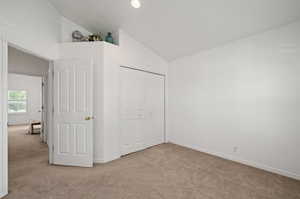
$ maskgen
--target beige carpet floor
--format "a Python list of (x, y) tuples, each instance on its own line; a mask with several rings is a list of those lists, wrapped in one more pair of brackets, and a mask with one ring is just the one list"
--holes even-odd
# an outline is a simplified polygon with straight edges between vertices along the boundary
[(40, 143), (38, 135), (27, 135), (23, 127), (11, 127), (9, 131), (9, 185), (10, 193), (5, 199), (300, 199), (300, 182), (295, 180), (284, 177), (222, 159), (172, 144), (164, 144), (125, 157), (107, 164), (97, 165), (93, 168), (82, 168), (51, 166), (47, 164), (47, 147)]

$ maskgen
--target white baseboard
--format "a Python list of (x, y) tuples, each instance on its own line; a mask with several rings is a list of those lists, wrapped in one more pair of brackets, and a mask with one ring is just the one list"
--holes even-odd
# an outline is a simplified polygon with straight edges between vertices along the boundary
[(9, 193), (4, 193), (0, 192), (0, 198), (2, 198), (8, 194)]
[(203, 148), (190, 146), (176, 143), (174, 142), (169, 142), (171, 143), (188, 148), (201, 152), (209, 154), (215, 156), (225, 159), (240, 163), (245, 165), (253, 167), (267, 171), (273, 173), (277, 174), (291, 178), (298, 180), (300, 180), (300, 175), (287, 171), (280, 169), (275, 168), (259, 163), (247, 160), (242, 159), (237, 157), (219, 152), (217, 152), (209, 150)]
[(18, 126), (25, 125), (29, 125), (29, 123), (22, 122), (18, 123), (9, 123), (8, 121), (8, 126)]
[(104, 163), (104, 160), (101, 158), (94, 158), (94, 161), (92, 161), (96, 164), (100, 164)]

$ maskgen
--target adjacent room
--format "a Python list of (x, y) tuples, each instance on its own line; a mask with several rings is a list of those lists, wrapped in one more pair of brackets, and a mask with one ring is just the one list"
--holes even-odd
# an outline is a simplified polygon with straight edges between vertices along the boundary
[(193, 0), (189, 1), (175, 0), (154, 1), (150, 0), (87, 0), (83, 2), (64, 0), (33, 0), (27, 1), (1, 0), (0, 8), (0, 198), (9, 199), (136, 199), (300, 199), (300, 85), (300, 0)]
[(8, 178), (11, 188), (9, 189), (13, 192), (18, 189), (13, 185), (23, 186), (29, 183), (25, 180), (18, 181), (20, 176), (41, 167), (40, 164), (48, 164), (47, 131), (47, 78), (49, 67), (49, 62), (18, 49), (8, 46), (8, 70), (7, 83), (8, 87), (7, 102), (8, 146), (8, 165), (9, 173)]

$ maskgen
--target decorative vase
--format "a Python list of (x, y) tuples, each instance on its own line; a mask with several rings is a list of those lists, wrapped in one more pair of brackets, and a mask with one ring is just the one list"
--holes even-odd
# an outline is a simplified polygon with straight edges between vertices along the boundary
[(113, 41), (112, 33), (110, 32), (108, 32), (107, 37), (106, 35), (105, 41), (109, 43), (114, 44), (114, 39)]

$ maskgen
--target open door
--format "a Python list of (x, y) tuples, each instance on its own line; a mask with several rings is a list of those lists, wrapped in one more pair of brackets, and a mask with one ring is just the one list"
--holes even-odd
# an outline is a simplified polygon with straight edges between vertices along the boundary
[(47, 110), (48, 99), (47, 95), (48, 91), (48, 81), (47, 76), (44, 76), (42, 79), (42, 99), (41, 116), (41, 125), (42, 123), (41, 132), (41, 138), (42, 142), (47, 143), (47, 138), (48, 130), (47, 132), (48, 127), (47, 120), (47, 114), (48, 108)]
[(85, 60), (79, 60), (59, 60), (54, 63), (54, 107), (53, 130), (54, 134), (53, 145), (53, 163), (59, 165), (72, 166), (89, 167), (93, 167), (93, 65), (91, 61)]

